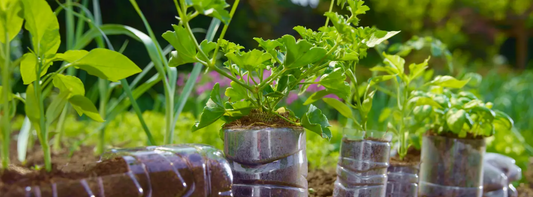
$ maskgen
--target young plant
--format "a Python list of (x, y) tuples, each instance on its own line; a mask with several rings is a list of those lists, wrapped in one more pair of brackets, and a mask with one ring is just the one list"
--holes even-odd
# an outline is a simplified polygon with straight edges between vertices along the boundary
[(10, 43), (20, 31), (24, 20), (18, 15), (21, 10), (21, 4), (19, 0), (5, 0), (0, 2), (0, 27), (3, 29), (0, 29), (0, 59), (1, 65), (0, 70), (2, 79), (0, 89), (0, 115), (1, 119), (0, 124), (1, 138), (0, 143), (2, 144), (1, 151), (2, 169), (7, 169), (9, 162), (9, 154), (11, 130), (11, 120), (16, 109), (16, 104), (15, 97), (12, 93), (11, 86), (12, 67), (11, 56)]
[[(506, 114), (498, 110), (492, 109), (493, 104), (489, 102), (486, 103), (479, 99), (472, 93), (463, 91), (455, 93), (441, 86), (432, 88), (431, 92), (425, 93), (418, 93), (418, 97), (429, 98), (440, 104), (441, 108), (433, 108), (424, 112), (414, 113), (418, 120), (427, 124), (431, 133), (444, 136), (454, 136), (460, 138), (470, 138), (489, 137), (495, 134), (495, 130), (502, 131), (510, 131), (514, 124), (512, 119)], [(429, 84), (434, 85), (442, 81), (437, 78)]]
[[(356, 73), (357, 66), (360, 59), (366, 57), (367, 49), (374, 47), (400, 32), (398, 31), (387, 32), (367, 27), (357, 27), (359, 22), (358, 15), (363, 14), (370, 9), (368, 6), (364, 5), (364, 1), (356, 0), (342, 0), (337, 2), (337, 5), (346, 6), (351, 15), (344, 16), (331, 11), (335, 1), (331, 2), (330, 12), (325, 14), (328, 18), (325, 26), (319, 29), (319, 32), (313, 32), (302, 27), (295, 28), (300, 34), (304, 38), (314, 41), (318, 44), (323, 42), (328, 43), (333, 43), (338, 48), (332, 53), (337, 58), (333, 58), (330, 70), (323, 75), (318, 83), (327, 89), (315, 93), (308, 98), (304, 104), (307, 105), (321, 99), (339, 112), (339, 113), (353, 122), (353, 126), (359, 131), (367, 131), (367, 125), (368, 115), (372, 107), (372, 102), (375, 92), (370, 89), (380, 82), (392, 79), (393, 75), (376, 76), (370, 79), (367, 83), (357, 80)], [(331, 98), (322, 98), (331, 93), (338, 95), (344, 102)], [(326, 26), (331, 19), (333, 27)], [(351, 83), (344, 82), (347, 76)]]
[[(70, 50), (63, 53), (57, 53), (60, 44), (59, 25), (55, 15), (46, 1), (42, 0), (22, 0), (25, 23), (25, 29), (30, 32), (33, 47), (30, 52), (25, 54), (22, 58), (20, 70), (24, 84), (28, 85), (26, 92), (26, 102), (25, 111), (30, 121), (37, 131), (44, 155), (45, 167), (47, 171), (51, 171), (51, 160), (50, 147), (48, 143), (48, 127), (59, 117), (68, 101), (80, 116), (84, 114), (94, 120), (102, 122), (104, 121), (91, 101), (84, 96), (85, 92), (84, 86), (80, 79), (74, 76), (69, 76), (61, 74), (65, 69), (72, 68), (85, 70), (89, 74), (112, 81), (118, 81), (141, 71), (131, 60), (119, 53), (108, 49), (94, 49), (90, 51), (80, 50)], [(53, 87), (59, 88), (59, 93), (52, 101), (47, 108), (44, 100), (50, 93)], [(46, 73), (55, 61), (63, 61), (69, 63), (61, 66), (56, 72)]]
[[(222, 1), (207, 3), (201, 1), (195, 2), (175, 1), (179, 16), (180, 23), (173, 26), (175, 31), (166, 32), (163, 37), (175, 47), (176, 51), (171, 54), (170, 65), (177, 66), (189, 63), (198, 62), (232, 80), (231, 86), (224, 91), (229, 101), (224, 101), (219, 94), (219, 84), (215, 85), (210, 98), (200, 117), (200, 121), (194, 126), (193, 131), (202, 128), (221, 118), (227, 123), (251, 114), (258, 115), (266, 121), (272, 117), (277, 117), (292, 125), (304, 127), (328, 139), (330, 135), (328, 120), (316, 106), (310, 106), (308, 112), (300, 119), (285, 108), (277, 105), (292, 90), (303, 92), (321, 75), (321, 83), (332, 93), (344, 98), (348, 97), (349, 88), (345, 80), (345, 76), (342, 62), (336, 62), (353, 59), (357, 59), (366, 54), (359, 54), (359, 50), (367, 47), (362, 45), (352, 46), (347, 43), (362, 42), (364, 38), (357, 38), (355, 32), (367, 35), (369, 39), (373, 35), (381, 35), (367, 41), (369, 45), (386, 35), (376, 33), (374, 29), (349, 27), (345, 18), (335, 13), (330, 13), (333, 22), (345, 31), (345, 35), (340, 34), (336, 28), (328, 27), (321, 28), (318, 32), (301, 27), (294, 28), (304, 39), (296, 40), (292, 35), (286, 35), (281, 38), (273, 40), (264, 40), (260, 38), (255, 38), (261, 48), (243, 52), (243, 47), (223, 39), (239, 1), (235, 2), (230, 12), (224, 9), (228, 5)], [(197, 42), (188, 23), (199, 14), (205, 14), (220, 19), (225, 24), (217, 43), (207, 41)], [(223, 69), (217, 63), (217, 58), (220, 52), (224, 55)], [(349, 1), (355, 15), (359, 5), (354, 1)], [(272, 73), (268, 77), (265, 71)], [(190, 12), (190, 7), (195, 10)]]
[(396, 106), (392, 111), (392, 119), (394, 123), (388, 122), (388, 128), (395, 134), (396, 138), (399, 142), (399, 148), (398, 153), (401, 160), (406, 156), (408, 149), (411, 144), (409, 139), (411, 134), (423, 125), (417, 124), (416, 120), (429, 110), (443, 108), (431, 98), (420, 96), (419, 92), (429, 85), (452, 88), (461, 88), (468, 83), (468, 80), (458, 80), (450, 76), (438, 76), (433, 81), (422, 86), (417, 86), (415, 82), (420, 81), (425, 74), (428, 64), (429, 58), (423, 62), (418, 64), (410, 64), (408, 68), (409, 73), (406, 73), (405, 60), (398, 55), (390, 55), (383, 53), (385, 65), (372, 67), (371, 71), (384, 72), (393, 77), (394, 91), (397, 92), (393, 95), (396, 99)]

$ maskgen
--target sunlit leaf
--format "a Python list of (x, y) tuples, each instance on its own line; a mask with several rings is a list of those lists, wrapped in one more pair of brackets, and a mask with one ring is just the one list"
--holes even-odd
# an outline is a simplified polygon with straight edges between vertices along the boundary
[(210, 98), (207, 102), (205, 107), (200, 115), (199, 121), (193, 126), (192, 131), (195, 131), (205, 127), (213, 123), (222, 117), (225, 113), (225, 109), (220, 96), (220, 90), (219, 85), (220, 84), (216, 83), (211, 93)]
[(23, 10), (25, 22), (25, 27), (31, 34), (31, 38), (33, 46), (33, 50), (36, 54), (42, 58), (52, 55), (56, 53), (59, 47), (61, 41), (59, 31), (59, 24), (56, 16), (49, 5), (46, 0), (22, 0), (23, 4)]
[(451, 88), (461, 88), (465, 86), (468, 82), (468, 80), (458, 80), (451, 76), (438, 76), (428, 84), (438, 86), (444, 87)]
[(352, 111), (349, 106), (348, 106), (344, 103), (336, 99), (332, 98), (323, 98), (323, 101), (335, 109), (342, 115), (347, 118), (351, 119), (355, 119), (354, 118)]
[(311, 104), (309, 107), (308, 111), (304, 114), (301, 120), (301, 123), (303, 127), (319, 135), (323, 138), (330, 139), (331, 137), (330, 125), (327, 118), (322, 112), (322, 111), (315, 106)]
[(68, 76), (61, 74), (56, 74), (54, 77), (53, 82), (54, 86), (59, 89), (61, 93), (66, 93), (68, 98), (67, 99), (75, 95), (80, 95), (84, 96), (85, 92), (84, 85), (80, 79), (74, 76)]
[(324, 58), (327, 52), (325, 49), (321, 48), (315, 47), (310, 43), (304, 40), (299, 40), (297, 43), (293, 36), (289, 35), (285, 35), (281, 39), (286, 48), (287, 52), (284, 63), (286, 67), (290, 69), (299, 68), (303, 66), (317, 62)]
[(350, 88), (349, 84), (345, 81), (346, 77), (342, 68), (335, 68), (331, 73), (325, 74), (321, 77), (319, 83), (326, 88), (327, 91), (332, 93), (338, 96), (343, 99), (347, 99), (350, 94)]
[(72, 107), (77, 111), (80, 116), (84, 114), (88, 117), (98, 122), (104, 122), (103, 118), (100, 115), (97, 109), (91, 101), (87, 98), (81, 95), (72, 95), (68, 100)]
[(271, 60), (272, 56), (268, 53), (255, 49), (254, 50), (244, 53), (241, 54), (231, 53), (226, 54), (226, 57), (241, 68), (243, 68), (248, 71), (253, 71), (257, 70), (266, 69), (266, 64), (265, 66), (264, 62)]
[(177, 66), (182, 65), (188, 63), (192, 63), (197, 62), (196, 58), (197, 52), (195, 43), (189, 35), (187, 30), (183, 26), (173, 25), (174, 31), (167, 31), (161, 36), (168, 41), (176, 50), (171, 52), (170, 58), (169, 62), (170, 66)]
[[(19, 16), (19, 12), (21, 12), (23, 4), (19, 1), (21, 0), (3, 0), (2, 4), (6, 4), (2, 6), (7, 10), (0, 10), (0, 12), (4, 12), (5, 15), (1, 17), (4, 18), (5, 16), (5, 20), (0, 18), (0, 27), (4, 28), (4, 26), (7, 30), (7, 31), (3, 29), (0, 31), (0, 41), (1, 43), (8, 43), (15, 38), (21, 30), (23, 22), (23, 18)], [(5, 33), (7, 32), (8, 34), (8, 38), (7, 42), (6, 41), (6, 37)]]
[(126, 78), (134, 74), (141, 72), (141, 70), (138, 66), (125, 56), (120, 53), (110, 50), (101, 48), (97, 48), (92, 50), (85, 56), (71, 63), (71, 65), (79, 69), (85, 70), (90, 74), (98, 77), (104, 79), (115, 82), (122, 79)]

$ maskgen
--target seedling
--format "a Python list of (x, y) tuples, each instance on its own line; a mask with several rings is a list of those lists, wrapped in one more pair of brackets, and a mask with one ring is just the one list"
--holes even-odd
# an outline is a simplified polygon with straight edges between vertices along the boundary
[[(81, 69), (92, 75), (112, 81), (117, 81), (142, 71), (131, 60), (117, 52), (106, 49), (94, 49), (90, 51), (80, 50), (70, 50), (63, 53), (57, 53), (60, 44), (59, 25), (55, 15), (46, 1), (42, 0), (22, 0), (23, 11), (26, 22), (25, 28), (30, 32), (33, 46), (30, 52), (25, 54), (22, 58), (20, 70), (24, 84), (28, 85), (26, 93), (26, 102), (25, 111), (31, 123), (36, 129), (44, 153), (45, 169), (50, 172), (51, 166), (50, 148), (48, 144), (48, 127), (58, 118), (67, 102), (81, 115), (84, 114), (94, 120), (102, 122), (104, 121), (91, 101), (84, 96), (85, 92), (84, 85), (78, 77), (59, 74), (69, 68)], [(45, 110), (44, 100), (48, 95), (53, 87), (59, 88), (59, 93)], [(69, 62), (54, 72), (46, 73), (55, 61)]]

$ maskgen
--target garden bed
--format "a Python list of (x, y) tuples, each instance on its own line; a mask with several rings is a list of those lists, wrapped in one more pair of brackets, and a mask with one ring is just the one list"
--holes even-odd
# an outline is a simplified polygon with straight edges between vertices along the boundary
[(530, 183), (528, 184), (522, 183), (517, 189), (518, 197), (528, 197), (533, 196), (533, 158), (530, 158), (528, 169), (525, 174), (525, 179)]

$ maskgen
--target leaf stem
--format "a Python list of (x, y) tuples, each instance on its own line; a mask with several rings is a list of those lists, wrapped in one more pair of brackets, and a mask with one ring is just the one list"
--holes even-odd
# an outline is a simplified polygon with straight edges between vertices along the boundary
[(38, 66), (36, 69), (36, 77), (37, 79), (33, 82), (34, 84), (34, 92), (38, 101), (37, 101), (39, 113), (40, 139), (41, 146), (43, 150), (43, 154), (45, 166), (46, 171), (50, 172), (52, 168), (51, 163), (51, 157), (50, 148), (48, 140), (48, 136), (47, 129), (45, 113), (44, 108), (44, 98), (41, 93), (41, 86), (40, 82), (41, 78), (40, 73), (41, 73), (41, 69), (43, 66), (43, 58), (39, 58), (38, 61)]
[(218, 54), (218, 50), (220, 46), (220, 42), (217, 42), (221, 39), (223, 39), (231, 21), (231, 19), (232, 19), (240, 1), (241, 0), (235, 0), (235, 1), (230, 12), (230, 19), (228, 22), (228, 24), (225, 24), (222, 30), (218, 40), (216, 41), (217, 43), (216, 47), (215, 47), (213, 56), (211, 59), (211, 64), (214, 65), (216, 60), (216, 55)]
[[(335, 0), (331, 0), (331, 2), (330, 7), (328, 12), (331, 12), (332, 11)], [(329, 22), (329, 17), (326, 17), (325, 27), (327, 27)]]
[[(9, 114), (10, 114), (9, 96), (11, 93), (11, 87), (10, 80), (11, 76), (10, 67), (11, 60), (10, 55), (11, 55), (10, 48), (9, 35), (7, 25), (4, 25), (5, 43), (4, 58), (5, 62), (3, 67), (2, 65), (2, 88), (3, 86), (2, 95), (2, 102), (0, 102), (2, 107), (1, 113), (2, 121), (2, 126), (1, 131), (2, 129), (3, 140), (2, 145), (3, 143), (2, 154), (2, 170), (8, 168), (9, 160), (10, 137), (11, 125), (10, 118)], [(8, 24), (6, 16), (4, 18), (4, 24)]]

